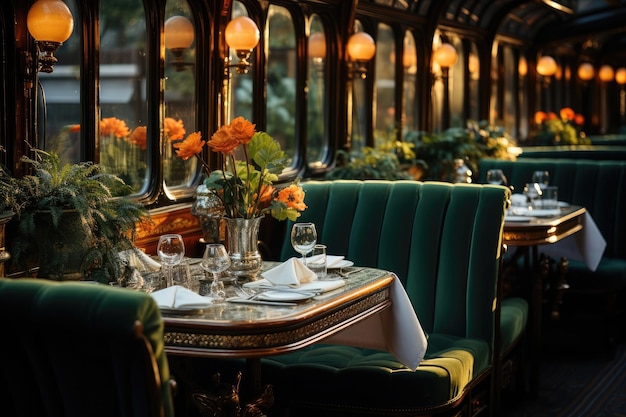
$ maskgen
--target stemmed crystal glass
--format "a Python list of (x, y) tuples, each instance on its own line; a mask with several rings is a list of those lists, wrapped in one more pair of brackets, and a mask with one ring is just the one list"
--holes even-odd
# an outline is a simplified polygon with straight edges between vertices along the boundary
[(491, 169), (487, 171), (486, 180), (487, 178), (487, 183), (491, 184), (502, 185), (506, 185), (507, 183), (506, 178), (502, 170), (500, 169)]
[(532, 177), (532, 182), (535, 183), (539, 184), (539, 186), (543, 191), (549, 184), (549, 172), (547, 171), (534, 171)]
[(309, 222), (304, 223), (295, 223), (292, 228), (291, 233), (291, 243), (295, 251), (301, 254), (303, 258), (305, 267), (307, 264), (306, 254), (312, 250), (317, 242), (317, 232), (314, 224)]
[(165, 268), (166, 286), (169, 287), (173, 285), (173, 272), (172, 274), (173, 267), (181, 262), (184, 256), (185, 252), (184, 242), (182, 236), (179, 234), (168, 234), (160, 236), (157, 248), (157, 252), (162, 264)]
[(220, 273), (228, 269), (231, 263), (228, 253), (223, 244), (207, 244), (203, 256), (200, 266), (205, 270), (212, 273), (213, 279), (210, 288), (210, 293), (212, 297), (218, 300), (223, 300), (225, 297), (224, 283), (219, 280)]

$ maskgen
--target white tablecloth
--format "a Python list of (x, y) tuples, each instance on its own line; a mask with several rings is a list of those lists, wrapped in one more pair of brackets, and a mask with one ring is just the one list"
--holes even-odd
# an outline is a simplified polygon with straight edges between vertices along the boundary
[(391, 307), (336, 334), (325, 340), (325, 342), (387, 351), (394, 355), (397, 359), (410, 369), (415, 370), (425, 355), (427, 344), (427, 339), (404, 288), (396, 276), (391, 286), (391, 292), (390, 296), (392, 303)]
[(555, 258), (559, 258), (564, 257), (569, 260), (584, 261), (591, 271), (595, 271), (603, 255), (606, 246), (606, 242), (594, 221), (589, 213), (585, 213), (582, 221), (583, 229), (577, 233), (553, 244), (540, 246), (539, 252)]

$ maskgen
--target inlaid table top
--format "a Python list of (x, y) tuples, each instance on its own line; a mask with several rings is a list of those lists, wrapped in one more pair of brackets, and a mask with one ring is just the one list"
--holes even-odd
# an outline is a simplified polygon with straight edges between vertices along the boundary
[[(389, 307), (391, 303), (390, 288), (395, 277), (391, 272), (370, 268), (366, 268), (347, 277), (345, 286), (316, 296), (304, 302), (291, 306), (244, 304), (226, 302), (216, 303), (201, 311), (179, 314), (163, 314), (165, 330), (164, 336), (167, 353), (191, 356), (220, 357), (259, 357), (279, 354), (299, 349), (322, 340)], [(234, 293), (234, 289), (227, 284), (227, 298)]]

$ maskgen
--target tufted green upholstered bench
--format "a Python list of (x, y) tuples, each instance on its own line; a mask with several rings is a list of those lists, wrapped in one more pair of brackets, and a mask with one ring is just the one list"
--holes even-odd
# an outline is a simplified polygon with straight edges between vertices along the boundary
[(0, 415), (8, 417), (22, 416), (105, 417), (117, 416), (138, 417), (173, 416), (169, 370), (163, 340), (163, 323), (156, 303), (148, 294), (96, 284), (51, 281), (40, 279), (0, 279), (0, 330), (3, 336), (0, 345)]
[[(329, 254), (342, 254), (359, 265), (377, 267), (395, 272), (404, 286), (424, 329), (429, 334), (427, 356), (414, 373), (388, 353), (346, 346), (318, 345), (295, 353), (267, 358), (262, 361), (264, 378), (274, 385), (277, 402), (289, 408), (293, 415), (429, 415), (433, 413), (451, 413), (471, 405), (477, 408), (488, 404), (494, 353), (501, 349), (494, 343), (499, 334), (506, 334), (505, 349), (520, 337), (525, 328), (527, 309), (525, 302), (520, 300), (502, 315), (509, 329), (500, 333), (496, 331), (500, 310), (497, 300), (499, 263), (501, 254), (503, 217), (509, 191), (503, 187), (405, 181), (314, 181), (303, 183), (308, 207), (299, 220), (316, 223), (320, 242), (327, 244)], [(294, 256), (288, 236), (284, 237), (282, 260)]]
[[(523, 158), (516, 161), (507, 161), (491, 159), (483, 159), (479, 165), (479, 181), (484, 181), (487, 169), (496, 168), (502, 169), (511, 184), (518, 193), (532, 177), (532, 172), (536, 170), (549, 170), (551, 184), (558, 186), (558, 199), (585, 207), (591, 215), (606, 241), (607, 246), (596, 271), (591, 272), (583, 262), (570, 260), (567, 275), (567, 280), (571, 288), (566, 291), (563, 308), (567, 308), (567, 299), (573, 299), (577, 294), (586, 298), (582, 303), (592, 305), (591, 296), (598, 297), (603, 321), (596, 321), (595, 328), (610, 325), (616, 321), (617, 308), (622, 304), (626, 293), (626, 161), (593, 160), (558, 158)], [(607, 327), (609, 341), (613, 338), (612, 329)]]

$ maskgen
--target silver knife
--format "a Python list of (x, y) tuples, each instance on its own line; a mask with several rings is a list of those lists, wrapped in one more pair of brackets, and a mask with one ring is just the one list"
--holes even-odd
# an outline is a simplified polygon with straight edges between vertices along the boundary
[(270, 305), (277, 306), (295, 306), (298, 304), (293, 302), (272, 301), (268, 301), (253, 299), (245, 299), (238, 297), (234, 297), (227, 299), (228, 302), (244, 304)]

